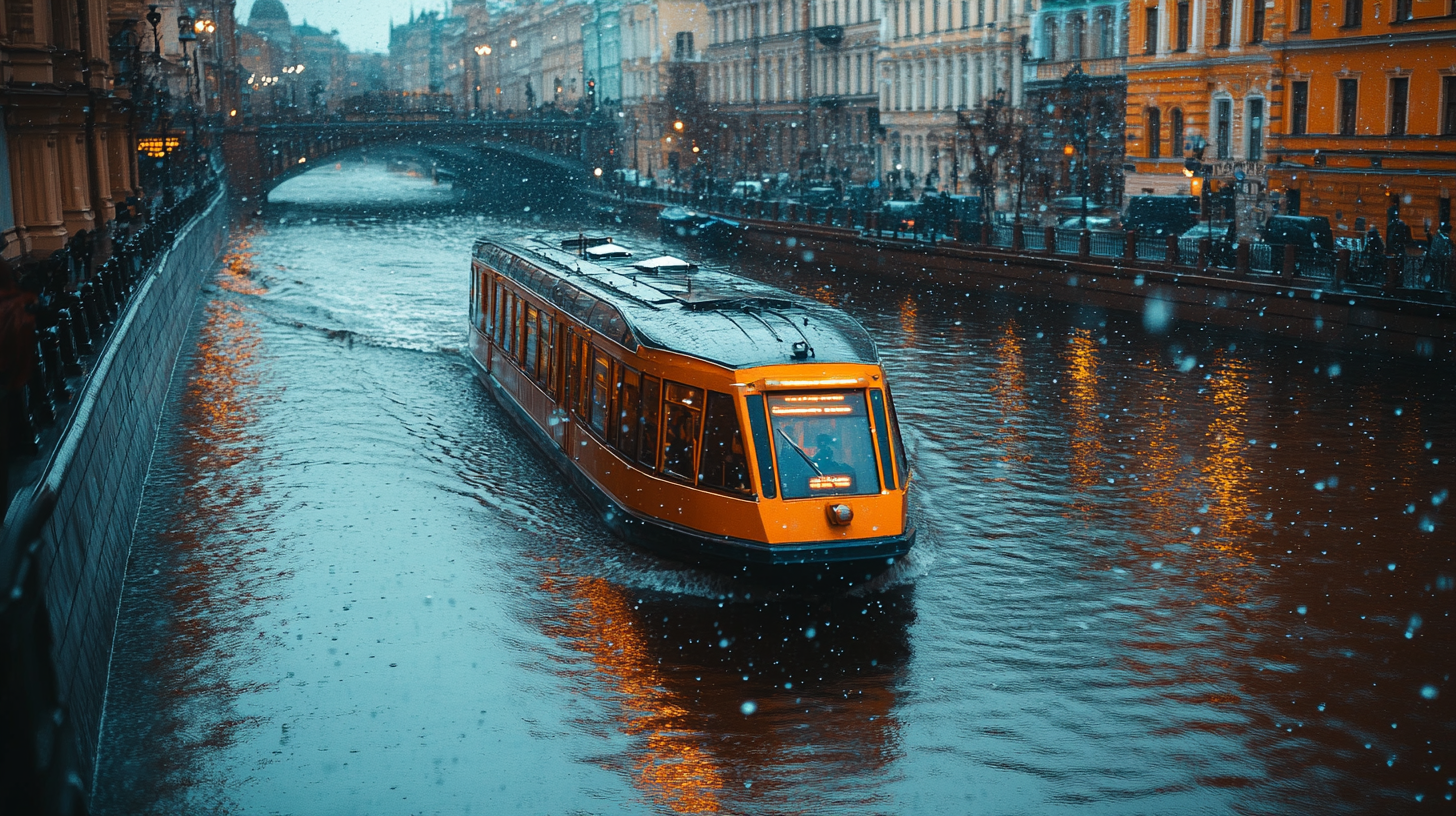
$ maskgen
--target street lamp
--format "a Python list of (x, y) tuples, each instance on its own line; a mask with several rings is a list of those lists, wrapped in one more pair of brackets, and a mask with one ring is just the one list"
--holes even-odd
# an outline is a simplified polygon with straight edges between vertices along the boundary
[(484, 44), (474, 47), (474, 52), (479, 56), (491, 55), (492, 51), (491, 46)]

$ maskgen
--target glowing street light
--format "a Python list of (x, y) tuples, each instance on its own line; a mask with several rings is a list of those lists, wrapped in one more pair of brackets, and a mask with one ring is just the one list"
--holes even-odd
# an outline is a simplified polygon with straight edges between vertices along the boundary
[(684, 130), (685, 124), (680, 120), (676, 120), (678, 121), (674, 121), (673, 126), (674, 130), (681, 132)]
[(491, 47), (487, 44), (484, 44), (477, 46), (473, 49), (478, 56), (490, 55), (492, 51)]

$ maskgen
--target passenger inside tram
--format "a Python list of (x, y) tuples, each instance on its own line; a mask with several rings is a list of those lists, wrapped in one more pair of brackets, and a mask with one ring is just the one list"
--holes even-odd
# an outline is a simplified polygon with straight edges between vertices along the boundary
[(880, 488), (865, 398), (862, 392), (834, 392), (830, 393), (769, 395), (768, 400), (783, 497), (788, 499), (838, 495), (865, 495), (877, 493)]

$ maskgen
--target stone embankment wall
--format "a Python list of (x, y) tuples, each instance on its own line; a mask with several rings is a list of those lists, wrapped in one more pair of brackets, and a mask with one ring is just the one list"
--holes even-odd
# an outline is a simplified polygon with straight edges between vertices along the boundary
[(61, 700), (71, 717), (79, 773), (87, 788), (92, 777), (118, 607), (137, 514), (170, 381), (200, 285), (225, 246), (231, 213), (224, 191), (202, 213), (179, 230), (172, 248), (161, 256), (139, 286), (98, 358), (72, 419), (42, 479), (55, 487), (56, 508), (42, 530), (37, 567), (53, 636), (53, 656)]

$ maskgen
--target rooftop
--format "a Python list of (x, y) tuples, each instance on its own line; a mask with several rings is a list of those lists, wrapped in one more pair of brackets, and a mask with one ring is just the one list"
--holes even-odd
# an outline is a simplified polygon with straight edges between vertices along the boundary
[[(636, 344), (685, 354), (734, 369), (777, 364), (812, 363), (879, 363), (874, 341), (854, 319), (830, 306), (730, 273), (700, 268), (685, 269), (662, 258), (632, 255), (584, 258), (571, 249), (562, 249), (562, 239), (574, 240), (576, 236), (544, 236), (512, 241), (479, 240), (476, 245), (475, 256), (597, 329), (630, 347)], [(528, 263), (510, 263), (510, 255)]]

